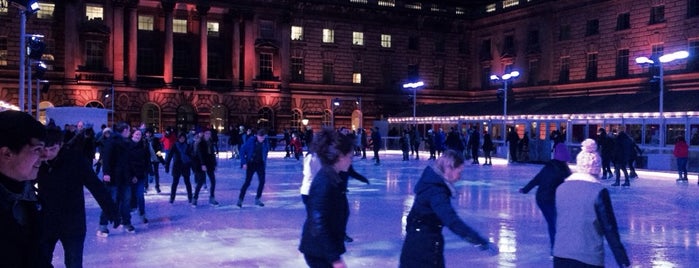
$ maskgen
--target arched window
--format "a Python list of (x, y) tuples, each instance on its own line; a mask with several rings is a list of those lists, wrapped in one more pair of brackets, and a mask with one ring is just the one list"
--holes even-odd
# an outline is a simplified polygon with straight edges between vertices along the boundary
[(301, 129), (301, 124), (302, 114), (300, 110), (298, 110), (294, 109), (296, 110), (292, 110), (292, 115), (290, 124), (292, 129), (299, 130)]
[(90, 108), (104, 108), (104, 105), (101, 103), (97, 101), (92, 101), (85, 104), (85, 107)]
[(178, 130), (188, 131), (196, 126), (197, 118), (194, 108), (190, 105), (186, 104), (187, 105), (182, 105), (177, 108), (176, 115), (176, 122)]
[(147, 103), (142, 107), (141, 114), (141, 121), (144, 122), (146, 127), (154, 129), (155, 132), (160, 132), (160, 107), (153, 103)]
[(222, 133), (227, 130), (228, 122), (228, 109), (224, 106), (220, 104), (212, 106), (210, 117), (210, 124), (219, 132), (217, 133)]
[(274, 112), (271, 108), (267, 107), (264, 107), (258, 111), (259, 118), (258, 121), (258, 128), (263, 128), (269, 130), (271, 130), (275, 128), (274, 119)]
[(332, 127), (333, 125), (333, 116), (331, 111), (329, 110), (325, 110), (324, 109), (322, 122), (323, 126)]

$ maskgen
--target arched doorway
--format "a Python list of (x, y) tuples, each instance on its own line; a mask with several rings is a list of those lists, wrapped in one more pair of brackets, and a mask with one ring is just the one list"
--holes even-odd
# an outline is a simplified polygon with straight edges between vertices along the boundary
[(152, 128), (156, 132), (161, 132), (160, 125), (160, 107), (154, 103), (147, 103), (142, 106), (141, 112), (141, 120), (147, 128)]
[(322, 125), (326, 127), (332, 127), (333, 125), (333, 115), (331, 111), (326, 109), (326, 110), (323, 111)]
[(272, 130), (276, 130), (274, 119), (274, 112), (271, 108), (267, 107), (264, 107), (258, 111), (259, 119), (258, 117), (257, 124), (259, 129), (263, 129), (262, 128), (266, 129), (270, 131)]
[(228, 109), (224, 106), (220, 104), (212, 106), (210, 117), (210, 123), (215, 130), (219, 133), (223, 133), (227, 130), (228, 122)]
[(301, 121), (302, 119), (302, 114), (300, 110), (296, 109), (295, 108), (292, 112), (291, 118), (290, 125), (293, 130), (300, 130), (302, 125)]
[(177, 129), (183, 131), (187, 131), (191, 129), (196, 127), (197, 121), (197, 115), (194, 108), (190, 104), (185, 104), (178, 107), (176, 111), (176, 125)]

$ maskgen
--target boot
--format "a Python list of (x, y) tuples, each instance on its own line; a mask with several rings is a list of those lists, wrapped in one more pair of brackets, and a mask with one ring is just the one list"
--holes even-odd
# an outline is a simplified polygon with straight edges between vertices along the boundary
[(243, 199), (242, 201), (242, 199), (238, 199), (237, 204), (236, 202), (236, 206), (239, 206), (237, 207), (242, 208)]
[(218, 206), (219, 204), (215, 199), (213, 196), (211, 198), (210, 196), (209, 203), (214, 206)]
[(259, 198), (255, 199), (255, 205), (262, 207), (264, 207), (264, 203), (261, 202)]

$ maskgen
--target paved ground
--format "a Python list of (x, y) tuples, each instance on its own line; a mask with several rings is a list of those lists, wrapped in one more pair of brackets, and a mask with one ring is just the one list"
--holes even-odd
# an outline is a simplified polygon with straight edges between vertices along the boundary
[[(174, 204), (168, 204), (168, 193), (148, 194), (146, 198), (149, 224), (135, 223), (137, 230), (133, 235), (117, 228), (108, 238), (95, 237), (99, 211), (92, 197), (88, 198), (88, 232), (86, 240), (84, 266), (92, 267), (305, 267), (305, 263), (297, 248), (305, 213), (298, 191), (301, 179), (301, 161), (283, 158), (276, 152), (270, 155), (267, 173), (267, 183), (263, 199), (265, 207), (257, 207), (253, 205), (256, 182), (250, 187), (243, 209), (234, 206), (244, 175), (238, 163), (221, 154), (216, 196), (221, 205), (215, 208), (205, 204), (193, 209), (187, 202), (182, 183)], [(495, 257), (483, 253), (445, 229), (447, 267), (550, 267), (552, 263), (548, 253), (548, 238), (545, 222), (535, 203), (534, 192), (524, 195), (517, 192), (542, 166), (534, 164), (505, 164), (504, 160), (496, 159), (493, 166), (476, 166), (468, 164), (457, 187), (459, 194), (453, 202), (463, 220), (498, 244), (502, 252)], [(628, 251), (634, 267), (696, 267), (699, 262), (699, 227), (697, 223), (699, 204), (699, 188), (696, 174), (690, 175), (690, 183), (675, 183), (676, 174), (639, 171), (640, 179), (633, 180), (630, 188), (609, 187), (620, 228), (621, 237)], [(412, 189), (422, 171), (431, 162), (426, 160), (403, 162), (397, 152), (382, 152), (382, 165), (376, 168), (371, 161), (355, 159), (355, 168), (371, 180), (370, 186), (354, 180), (350, 184), (349, 198), (351, 214), (347, 232), (356, 240), (348, 245), (344, 258), (349, 267), (397, 267), (403, 236), (403, 220), (412, 202)], [(170, 188), (171, 177), (161, 169), (163, 191)], [(58, 245), (54, 259), (56, 267), (63, 267), (62, 251)], [(607, 247), (606, 264), (611, 267), (617, 266)]]

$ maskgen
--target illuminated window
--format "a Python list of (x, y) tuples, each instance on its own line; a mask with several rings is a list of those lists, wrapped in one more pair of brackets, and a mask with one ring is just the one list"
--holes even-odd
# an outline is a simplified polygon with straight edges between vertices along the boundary
[(415, 3), (407, 3), (405, 6), (405, 8), (419, 10), (423, 9), (422, 8), (422, 4), (418, 2), (413, 2)]
[(176, 33), (187, 33), (187, 20), (185, 19), (174, 19), (173, 22), (173, 32)]
[(369, 2), (366, 0), (350, 0), (350, 3), (357, 3), (366, 4)]
[(381, 37), (381, 46), (385, 48), (390, 48), (391, 46), (391, 35), (386, 34), (382, 34)]
[(219, 36), (219, 22), (207, 22), (207, 27), (208, 35), (211, 36)]
[(503, 3), (502, 4), (503, 8), (506, 8), (518, 5), (519, 4), (519, 0), (505, 0), (501, 2)]
[(104, 9), (102, 5), (94, 4), (87, 4), (85, 13), (88, 20), (98, 19), (103, 20), (104, 18)]
[(464, 15), (465, 13), (465, 9), (461, 7), (456, 7), (455, 14), (458, 15)]
[(327, 29), (323, 29), (322, 42), (325, 43), (334, 43), (334, 31), (333, 29), (329, 29), (325, 28)]
[(361, 73), (353, 73), (352, 76), (352, 83), (355, 84), (361, 84)]
[(395, 0), (379, 0), (378, 3), (379, 7), (380, 6), (395, 7)]
[(496, 4), (494, 3), (492, 4), (490, 4), (486, 6), (486, 12), (488, 13), (497, 11), (496, 10)]
[(292, 26), (291, 29), (291, 40), (300, 41), (304, 40), (303, 39), (303, 27), (299, 26)]
[(0, 66), (6, 66), (8, 65), (7, 58), (8, 51), (7, 42), (7, 37), (0, 37)]
[(37, 18), (42, 19), (49, 19), (53, 18), (53, 16), (55, 5), (51, 3), (39, 3), (39, 7), (40, 9), (37, 13)]
[(8, 13), (8, 4), (9, 4), (8, 0), (0, 0), (0, 13)]
[(304, 59), (301, 57), (292, 57), (291, 60), (291, 69), (292, 81), (297, 82), (304, 82)]
[(353, 42), (352, 40), (353, 45), (363, 46), (364, 44), (364, 39), (363, 32), (353, 32)]
[(154, 29), (154, 17), (149, 15), (139, 15), (138, 18), (138, 30), (153, 31)]

